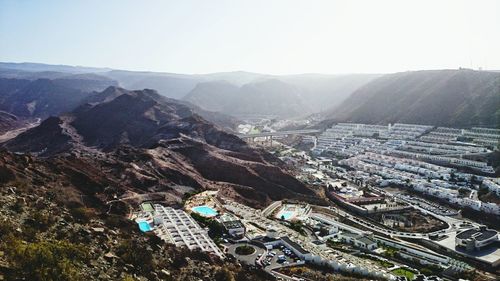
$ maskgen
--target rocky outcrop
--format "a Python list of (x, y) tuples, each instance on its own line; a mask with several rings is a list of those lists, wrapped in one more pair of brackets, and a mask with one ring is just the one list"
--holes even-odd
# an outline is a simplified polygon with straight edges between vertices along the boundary
[[(232, 189), (228, 194), (239, 194), (234, 197), (249, 198), (254, 205), (262, 206), (277, 199), (299, 197), (314, 197), (315, 193), (284, 170), (281, 161), (265, 151), (253, 148), (237, 137), (222, 130), (200, 117), (189, 107), (182, 103), (162, 97), (152, 90), (132, 91), (111, 87), (106, 90), (87, 103), (62, 116), (49, 118), (36, 127), (21, 134), (4, 145), (7, 149), (17, 152), (28, 152), (52, 159), (63, 159), (67, 166), (77, 163), (87, 163), (88, 167), (105, 167), (104, 177), (121, 183), (123, 193), (129, 191), (143, 193), (153, 190), (157, 192), (169, 192), (180, 198), (181, 194), (177, 194), (171, 187), (175, 185), (185, 185), (203, 189)], [(86, 171), (84, 166), (74, 170)]]

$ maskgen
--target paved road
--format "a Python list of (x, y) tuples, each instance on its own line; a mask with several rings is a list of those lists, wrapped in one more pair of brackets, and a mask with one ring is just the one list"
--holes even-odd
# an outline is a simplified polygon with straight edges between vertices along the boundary
[(286, 131), (266, 132), (262, 133), (244, 134), (237, 134), (238, 137), (243, 138), (263, 137), (274, 136), (298, 135), (310, 134), (314, 134), (321, 133), (321, 130), (317, 130), (311, 129), (309, 130), (296, 130)]
[(346, 218), (355, 223), (363, 226), (373, 231), (375, 231), (391, 236), (395, 237), (418, 238), (427, 238), (429, 234), (423, 233), (412, 233), (390, 230), (378, 226), (373, 223), (358, 216), (350, 214), (340, 209), (330, 208), (332, 210), (336, 212), (340, 215)]

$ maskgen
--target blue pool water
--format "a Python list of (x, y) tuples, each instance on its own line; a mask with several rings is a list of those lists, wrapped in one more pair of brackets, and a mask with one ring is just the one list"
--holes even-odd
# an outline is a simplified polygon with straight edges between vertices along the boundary
[(294, 216), (295, 212), (293, 211), (283, 211), (279, 213), (278, 218), (285, 218), (283, 219), (288, 220), (290, 219)]
[(192, 209), (193, 211), (207, 217), (213, 217), (217, 215), (218, 213), (216, 210), (208, 206), (202, 205), (204, 206), (200, 206), (194, 207)]
[(142, 232), (147, 232), (152, 230), (151, 226), (150, 225), (147, 221), (141, 221), (139, 222), (138, 223), (139, 227)]

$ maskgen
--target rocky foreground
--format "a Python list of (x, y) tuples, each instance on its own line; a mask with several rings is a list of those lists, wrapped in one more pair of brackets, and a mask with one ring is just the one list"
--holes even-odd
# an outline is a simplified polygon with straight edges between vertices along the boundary
[[(77, 194), (78, 189), (76, 181), (86, 182), (80, 174), (63, 171), (56, 173), (54, 163), (36, 160), (28, 156), (20, 156), (2, 152), (0, 159), (0, 280), (201, 280), (266, 280), (267, 276), (262, 272), (243, 268), (230, 261), (222, 261), (205, 253), (183, 250), (164, 243), (155, 236), (141, 234), (135, 224), (124, 217), (128, 210), (128, 204), (104, 205), (90, 195)], [(78, 196), (86, 203), (76, 204)], [(88, 189), (92, 188), (92, 182), (88, 182)]]

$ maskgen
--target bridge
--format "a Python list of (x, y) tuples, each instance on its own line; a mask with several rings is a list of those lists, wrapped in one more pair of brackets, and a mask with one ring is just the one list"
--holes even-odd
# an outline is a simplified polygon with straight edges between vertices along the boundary
[(243, 139), (246, 138), (268, 137), (278, 136), (297, 135), (303, 135), (318, 134), (322, 132), (321, 130), (313, 129), (307, 129), (303, 130), (292, 130), (286, 131), (266, 132), (261, 133), (243, 134), (237, 134), (237, 136)]

